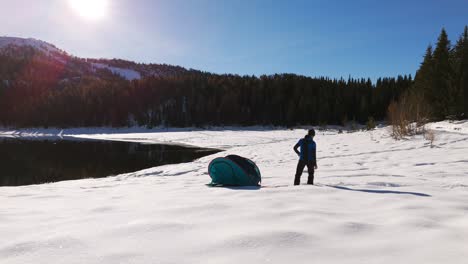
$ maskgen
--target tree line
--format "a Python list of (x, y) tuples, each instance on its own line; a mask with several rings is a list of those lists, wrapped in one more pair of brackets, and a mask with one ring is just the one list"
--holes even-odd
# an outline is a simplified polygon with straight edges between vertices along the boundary
[(453, 46), (448, 37), (446, 30), (442, 29), (434, 49), (431, 44), (428, 46), (422, 63), (416, 74), (414, 84), (409, 90), (402, 95), (398, 102), (391, 106), (394, 110), (398, 110), (403, 113), (407, 112), (404, 117), (410, 121), (422, 121), (450, 119), (458, 119), (467, 118), (468, 112), (468, 26), (465, 26), (464, 31)]
[(197, 72), (189, 72), (183, 75), (168, 77), (150, 77), (129, 82), (109, 74), (106, 78), (84, 77), (78, 82), (69, 82), (58, 85), (54, 83), (55, 74), (41, 74), (40, 81), (28, 82), (15, 82), (7, 88), (0, 88), (0, 123), (4, 126), (29, 127), (34, 126), (54, 127), (91, 126), (145, 126), (149, 127), (162, 126), (256, 125), (275, 125), (290, 126), (308, 124), (342, 124), (349, 121), (364, 122), (370, 118), (381, 119), (385, 118), (387, 106), (411, 86), (412, 82), (411, 76), (400, 76), (396, 78), (381, 78), (374, 84), (368, 79), (339, 79), (313, 78), (290, 74), (286, 74), (256, 77), (252, 76), (222, 75)]

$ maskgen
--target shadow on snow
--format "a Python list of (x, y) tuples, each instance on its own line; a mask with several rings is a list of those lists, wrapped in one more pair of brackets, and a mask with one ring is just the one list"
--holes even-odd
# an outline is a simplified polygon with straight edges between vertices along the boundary
[(382, 190), (362, 189), (354, 189), (342, 186), (325, 185), (332, 188), (334, 188), (343, 190), (354, 191), (370, 193), (387, 194), (403, 194), (419, 196), (424, 197), (430, 197), (432, 196), (424, 193), (412, 192), (393, 191), (387, 190)]

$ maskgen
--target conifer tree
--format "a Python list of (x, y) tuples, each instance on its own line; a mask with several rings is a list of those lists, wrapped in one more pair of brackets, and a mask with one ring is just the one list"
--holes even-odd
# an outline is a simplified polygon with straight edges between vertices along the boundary
[(458, 77), (457, 80), (458, 80), (457, 85), (459, 85), (460, 95), (457, 105), (458, 111), (461, 112), (464, 118), (468, 118), (468, 26), (465, 26), (464, 31), (457, 43), (455, 50), (457, 61), (456, 73)]
[(416, 74), (415, 79), (415, 88), (419, 91), (424, 95), (425, 92), (429, 92), (432, 88), (430, 87), (431, 81), (430, 79), (432, 75), (433, 67), (433, 52), (432, 45), (429, 45), (426, 50), (423, 61), (421, 64), (419, 69)]
[(432, 106), (434, 118), (441, 119), (454, 114), (453, 105), (455, 105), (455, 100), (453, 82), (453, 73), (452, 66), (450, 62), (450, 53), (451, 45), (446, 32), (443, 28), (439, 37), (437, 44), (433, 54), (433, 79), (431, 92), (429, 95), (429, 99)]
[(451, 62), (453, 70), (454, 70), (453, 75), (453, 84), (452, 84), (455, 88), (457, 92), (457, 99), (455, 107), (458, 115), (461, 116), (464, 110), (463, 107), (463, 83), (462, 85), (463, 79), (463, 64), (462, 64), (464, 49), (464, 40), (462, 34), (454, 47), (451, 51)]

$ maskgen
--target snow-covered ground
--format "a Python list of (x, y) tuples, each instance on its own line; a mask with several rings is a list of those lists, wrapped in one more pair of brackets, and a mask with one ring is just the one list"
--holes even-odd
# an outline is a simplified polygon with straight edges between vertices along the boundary
[[(460, 123), (441, 122), (430, 125), (435, 132), (434, 148), (421, 136), (398, 142), (389, 137), (389, 128), (380, 128), (374, 131), (339, 134), (335, 131), (319, 132), (316, 138), (319, 160), (315, 186), (292, 186), (297, 157), (292, 150), (293, 145), (305, 134), (305, 130), (232, 129), (155, 131), (148, 133), (143, 130), (57, 130), (1, 131), (0, 136), (66, 136), (149, 142), (168, 142), (226, 149), (226, 151), (190, 163), (158, 167), (112, 178), (83, 180), (24, 187), (0, 187), (0, 263), (277, 263), (467, 263), (468, 255), (468, 122)], [(256, 161), (262, 172), (264, 188), (210, 188), (204, 185), (211, 180), (206, 172), (209, 161), (218, 156), (223, 156), (232, 153), (239, 154)]]

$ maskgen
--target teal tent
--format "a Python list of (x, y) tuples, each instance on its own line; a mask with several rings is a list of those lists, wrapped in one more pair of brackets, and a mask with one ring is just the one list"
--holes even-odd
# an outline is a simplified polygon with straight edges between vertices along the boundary
[(208, 171), (209, 174), (212, 179), (211, 186), (260, 186), (261, 180), (261, 176), (260, 172), (258, 168), (254, 162), (246, 158), (235, 155), (230, 155), (223, 158), (216, 158), (209, 164)]

